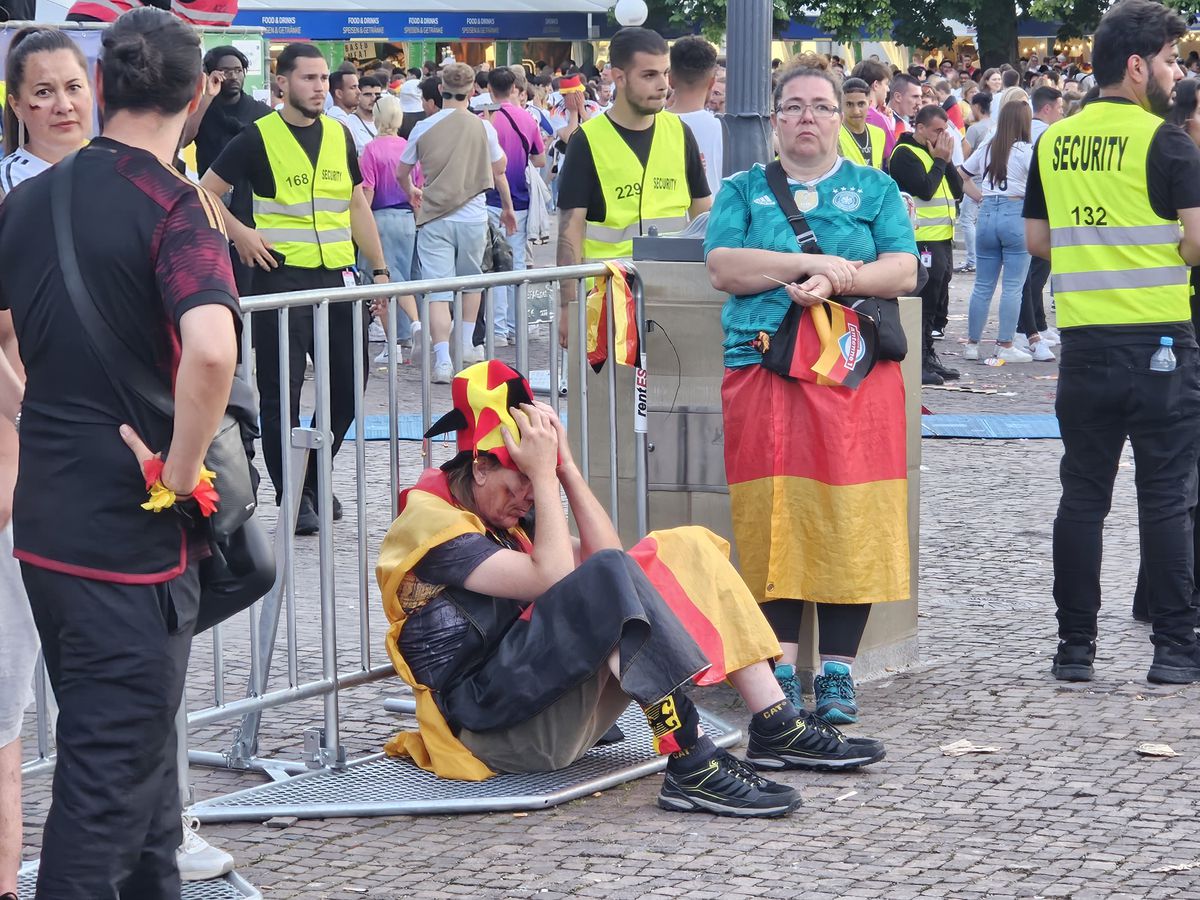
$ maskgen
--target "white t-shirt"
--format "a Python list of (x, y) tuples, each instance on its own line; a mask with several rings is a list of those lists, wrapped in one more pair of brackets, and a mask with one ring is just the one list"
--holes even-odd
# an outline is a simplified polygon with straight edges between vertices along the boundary
[(377, 130), (374, 125), (366, 122), (355, 113), (348, 113), (336, 106), (329, 111), (329, 116), (344, 124), (350, 131), (355, 143), (357, 152), (360, 158), (366, 146), (377, 134)]
[(26, 148), (22, 147), (0, 160), (0, 189), (6, 194), (10, 192), (20, 183), (44, 172), (50, 168), (51, 164), (28, 152)]
[[(454, 109), (443, 109), (431, 116), (417, 122), (409, 135), (408, 142), (400, 158), (401, 162), (410, 165), (416, 165), (419, 161), (418, 149), (421, 136), (440, 121), (453, 113)], [(476, 224), (487, 221), (486, 193), (480, 193), (457, 209), (440, 219), (444, 221)], [(504, 158), (504, 153), (499, 143), (497, 132), (490, 122), (481, 119), (487, 137), (489, 149), (489, 158), (493, 164)]]
[(1007, 183), (1003, 189), (998, 189), (984, 173), (989, 161), (993, 134), (981, 143), (963, 165), (963, 169), (970, 175), (978, 179), (980, 188), (985, 198), (989, 196), (1024, 197), (1031, 165), (1033, 149), (1031, 144), (1022, 141), (1014, 144), (1010, 152), (1007, 167)]
[(688, 126), (696, 140), (704, 161), (708, 183), (714, 198), (721, 185), (723, 166), (723, 129), (715, 114), (706, 109), (676, 114)]

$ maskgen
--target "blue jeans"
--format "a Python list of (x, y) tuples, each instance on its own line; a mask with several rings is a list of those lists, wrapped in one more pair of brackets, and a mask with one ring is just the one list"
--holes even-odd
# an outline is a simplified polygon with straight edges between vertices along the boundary
[(958, 219), (964, 242), (966, 255), (965, 264), (972, 266), (977, 265), (977, 220), (979, 209), (979, 204), (968, 196), (964, 196), (961, 202)]
[[(385, 208), (372, 211), (381, 242), (385, 260), (393, 282), (406, 282), (413, 279), (413, 260), (416, 238), (415, 218), (411, 210)], [(397, 306), (397, 340), (411, 340), (411, 321), (406, 313)]]
[[(516, 334), (517, 328), (515, 304), (515, 289), (511, 286), (493, 288), (493, 307), (495, 323), (494, 334), (498, 336), (512, 336)], [(513, 271), (522, 271), (526, 266), (528, 209), (515, 211), (517, 230), (511, 235), (506, 236), (507, 241), (512, 250), (513, 260)], [(502, 228), (500, 221), (501, 209), (488, 206), (489, 221), (497, 228)]]
[(999, 342), (1012, 341), (1022, 302), (1024, 282), (1032, 259), (1026, 248), (1022, 201), (1003, 197), (985, 197), (980, 207), (976, 236), (977, 266), (976, 278), (968, 309), (968, 334), (970, 342), (979, 343), (989, 315), (992, 296), (1002, 275), (998, 337)]

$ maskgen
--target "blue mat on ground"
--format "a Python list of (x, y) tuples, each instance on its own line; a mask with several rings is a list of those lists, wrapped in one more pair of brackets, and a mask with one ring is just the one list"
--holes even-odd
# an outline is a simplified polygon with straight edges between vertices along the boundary
[(922, 415), (922, 438), (1024, 439), (1061, 439), (1057, 416), (1046, 414), (1005, 415)]

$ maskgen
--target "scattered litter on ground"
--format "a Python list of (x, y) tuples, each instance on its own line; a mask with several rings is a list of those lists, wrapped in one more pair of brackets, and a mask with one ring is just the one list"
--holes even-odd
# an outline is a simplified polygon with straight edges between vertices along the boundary
[(991, 367), (999, 367), (1004, 366), (1006, 361), (998, 357), (990, 357), (984, 360), (984, 365)]
[(847, 799), (857, 795), (858, 792), (854, 790), (851, 790), (835, 798), (833, 802), (840, 802)]
[(1149, 871), (1155, 873), (1176, 873), (1188, 871), (1193, 869), (1200, 868), (1200, 861), (1191, 861), (1191, 862), (1172, 864), (1155, 868)]
[(1052, 375), (1036, 375), (1032, 376), (1032, 380), (1051, 380), (1058, 381), (1058, 374)]
[(516, 812), (512, 814), (512, 818), (523, 818), (528, 817), (529, 813), (525, 812)]
[(1018, 395), (1014, 392), (1002, 392), (994, 388), (982, 388), (965, 385), (927, 385), (924, 389), (930, 390), (988, 395), (1007, 397), (1013, 397)]
[(950, 744), (942, 746), (940, 749), (943, 755), (952, 757), (978, 753), (986, 754), (1000, 752), (1001, 748), (993, 746), (979, 746), (966, 739), (961, 739)]
[(1136, 752), (1141, 755), (1145, 756), (1167, 758), (1174, 757), (1180, 755), (1173, 748), (1166, 744), (1160, 743), (1142, 743), (1136, 748)]

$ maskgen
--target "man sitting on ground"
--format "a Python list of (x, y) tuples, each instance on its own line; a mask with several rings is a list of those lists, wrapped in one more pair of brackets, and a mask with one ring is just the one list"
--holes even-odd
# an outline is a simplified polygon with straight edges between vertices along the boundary
[[(398, 672), (415, 690), (420, 731), (399, 734), (386, 749), (444, 777), (479, 781), (499, 772), (546, 772), (570, 766), (602, 738), (633, 699), (647, 716), (657, 752), (670, 755), (658, 804), (667, 809), (762, 817), (784, 815), (800, 804), (799, 792), (755, 775), (757, 769), (853, 769), (884, 758), (880, 741), (848, 737), (786, 700), (769, 664), (780, 648), (755, 600), (727, 559), (728, 544), (700, 527), (655, 532), (625, 554), (615, 529), (572, 460), (563, 427), (550, 407), (533, 401), (526, 379), (500, 361), (490, 361), (465, 369), (453, 381), (454, 408), (428, 434), (457, 431), (459, 453), (439, 470), (429, 470), (401, 497), (400, 512), (382, 545), (377, 572), (390, 625), (386, 646)], [(681, 686), (717, 683), (727, 677), (753, 712), (746, 763), (715, 747), (700, 729), (699, 714)], [(581, 536), (571, 538), (559, 496), (564, 491)], [(529, 525), (536, 506), (536, 534)]]

